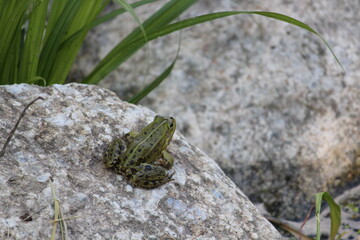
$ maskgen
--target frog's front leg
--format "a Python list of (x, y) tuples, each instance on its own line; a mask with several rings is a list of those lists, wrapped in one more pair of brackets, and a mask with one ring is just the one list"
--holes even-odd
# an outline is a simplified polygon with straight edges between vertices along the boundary
[(126, 145), (125, 141), (120, 138), (117, 138), (113, 140), (108, 147), (104, 155), (103, 160), (104, 163), (107, 168), (112, 168), (120, 164), (121, 166), (122, 157), (126, 151)]
[(173, 167), (174, 163), (174, 158), (172, 156), (168, 151), (164, 150), (162, 153), (162, 158), (155, 162), (155, 165), (161, 166), (169, 170), (170, 169)]
[(154, 165), (146, 163), (142, 163), (139, 167), (137, 172), (131, 176), (130, 181), (134, 186), (136, 186), (144, 188), (154, 188), (162, 185), (170, 181), (175, 180), (171, 177), (175, 174), (173, 173), (169, 174), (165, 171), (167, 170), (161, 166)]
[(135, 138), (135, 137), (140, 133), (136, 131), (133, 131), (129, 132), (122, 137), (123, 140), (128, 144), (130, 144)]

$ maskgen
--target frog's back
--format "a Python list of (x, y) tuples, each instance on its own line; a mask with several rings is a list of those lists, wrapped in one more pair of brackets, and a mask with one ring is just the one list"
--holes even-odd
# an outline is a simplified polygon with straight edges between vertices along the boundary
[(130, 145), (125, 155), (126, 161), (126, 166), (132, 166), (137, 165), (144, 162), (149, 163), (153, 163), (161, 157), (163, 150), (165, 150), (169, 143), (175, 130), (174, 120), (173, 118), (167, 119), (160, 116), (157, 116), (152, 123), (142, 129)]

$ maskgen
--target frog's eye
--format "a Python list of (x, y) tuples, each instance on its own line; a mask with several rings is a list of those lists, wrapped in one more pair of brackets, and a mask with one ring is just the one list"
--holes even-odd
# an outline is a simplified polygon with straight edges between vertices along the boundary
[(175, 119), (172, 117), (170, 117), (170, 121), (169, 128), (174, 128), (176, 123)]

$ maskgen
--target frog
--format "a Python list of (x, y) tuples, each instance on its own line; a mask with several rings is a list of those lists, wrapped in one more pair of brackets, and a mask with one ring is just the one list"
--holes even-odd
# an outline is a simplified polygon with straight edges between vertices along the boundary
[(172, 176), (176, 173), (166, 173), (174, 166), (174, 159), (170, 153), (166, 150), (172, 138), (176, 128), (176, 120), (172, 117), (167, 118), (159, 115), (156, 115), (153, 121), (138, 132), (133, 130), (122, 137), (113, 139), (104, 153), (103, 161), (106, 168), (112, 169), (117, 173), (123, 175), (133, 186), (148, 189), (155, 188), (173, 180)]

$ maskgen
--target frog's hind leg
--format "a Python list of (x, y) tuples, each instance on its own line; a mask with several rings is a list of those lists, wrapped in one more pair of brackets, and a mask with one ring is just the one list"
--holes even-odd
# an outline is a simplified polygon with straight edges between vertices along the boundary
[(112, 168), (120, 163), (120, 160), (123, 155), (126, 151), (126, 146), (125, 142), (121, 139), (119, 138), (115, 138), (110, 144), (105, 152), (105, 153), (103, 157), (103, 161), (105, 165), (106, 168)]
[(167, 174), (166, 169), (160, 166), (152, 165), (147, 163), (143, 163), (139, 166), (139, 170), (130, 178), (130, 182), (135, 186), (145, 188), (154, 188), (162, 185), (170, 181), (175, 180), (171, 178), (174, 174), (175, 173)]

